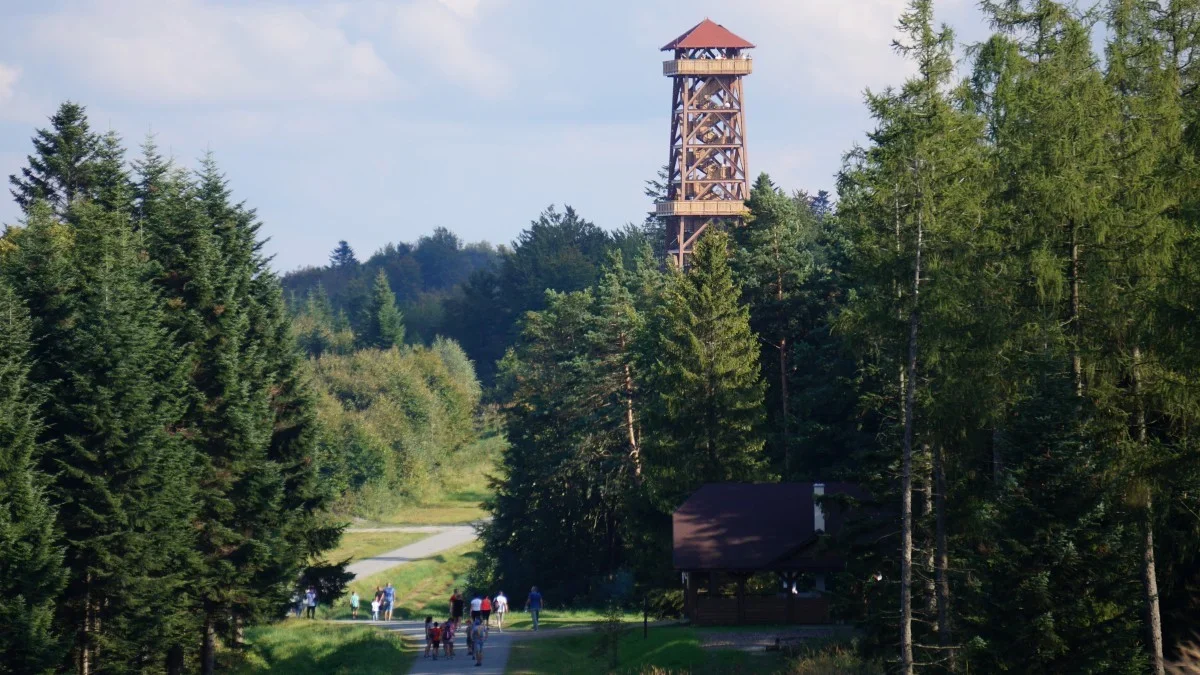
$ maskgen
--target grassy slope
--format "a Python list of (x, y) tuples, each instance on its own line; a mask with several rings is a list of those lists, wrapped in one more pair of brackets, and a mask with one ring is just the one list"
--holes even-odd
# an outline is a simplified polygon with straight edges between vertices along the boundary
[[(412, 562), (351, 583), (350, 590), (357, 590), (366, 604), (368, 618), (370, 601), (373, 597), (376, 586), (384, 586), (390, 581), (396, 588), (397, 605), (393, 613), (393, 619), (411, 619), (433, 614), (438, 618), (448, 611), (448, 600), (454, 587), (465, 588), (465, 577), (479, 554), (477, 543), (470, 543), (428, 558)], [(332, 610), (327, 608), (322, 614), (322, 618), (339, 619), (350, 618), (348, 602), (344, 597)]]
[(375, 628), (317, 623), (306, 623), (301, 619), (292, 619), (280, 623), (247, 629), (246, 637), (249, 649), (240, 656), (228, 652), (222, 653), (220, 671), (246, 675), (265, 673), (287, 673), (291, 675), (376, 675), (407, 672), (416, 657), (416, 648), (406, 644), (397, 636)]
[(431, 535), (422, 533), (388, 532), (352, 532), (344, 533), (338, 548), (325, 554), (325, 559), (331, 561), (341, 561), (347, 559), (353, 561), (387, 552), (423, 539)]

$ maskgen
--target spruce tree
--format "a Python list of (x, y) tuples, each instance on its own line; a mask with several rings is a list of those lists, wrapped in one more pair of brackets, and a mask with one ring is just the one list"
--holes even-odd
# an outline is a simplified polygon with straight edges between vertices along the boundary
[(689, 273), (675, 272), (666, 283), (661, 304), (648, 327), (651, 347), (644, 356), (651, 395), (645, 429), (647, 443), (645, 462), (649, 485), (660, 508), (669, 513), (703, 483), (730, 481), (765, 481), (771, 478), (764, 461), (763, 415), (764, 387), (760, 374), (758, 341), (750, 329), (748, 308), (738, 302), (740, 293), (729, 264), (729, 236), (713, 229), (698, 241)]
[[(756, 181), (747, 204), (751, 217), (745, 226), (732, 232), (736, 242), (735, 268), (742, 284), (744, 300), (750, 307), (751, 328), (762, 338), (764, 371), (768, 374), (769, 418), (771, 422), (774, 457), (785, 478), (792, 474), (789, 383), (794, 366), (789, 358), (796, 342), (804, 331), (804, 319), (814, 319), (804, 315), (805, 283), (815, 270), (811, 250), (813, 227), (804, 228), (795, 202), (773, 185), (766, 174), (761, 174)], [(803, 214), (813, 221), (806, 204)]]
[(63, 103), (50, 119), (51, 127), (38, 130), (32, 140), (35, 154), (27, 157), (28, 166), (22, 169), (20, 175), (10, 175), (11, 193), (20, 207), (28, 213), (38, 200), (45, 201), (60, 216), (64, 216), (71, 205), (78, 199), (88, 196), (94, 187), (94, 164), (100, 142), (89, 126), (84, 106), (68, 101)]
[[(200, 449), (198, 531), (202, 570), (194, 591), (201, 620), (199, 646), (201, 673), (213, 673), (218, 632), (225, 632), (230, 642), (238, 642), (244, 625), (278, 616), (306, 563), (336, 544), (341, 528), (317, 522), (330, 497), (318, 480), (319, 467), (313, 460), (316, 442), (315, 416), (277, 280), (269, 269), (257, 235), (260, 224), (253, 211), (232, 202), (227, 183), (210, 154), (202, 160), (194, 191), (188, 192), (201, 222), (211, 223), (211, 243), (198, 234), (197, 244), (213, 247), (213, 262), (206, 272), (212, 290), (207, 294), (181, 298), (175, 304), (191, 316), (200, 340), (192, 383), (201, 401), (193, 413)], [(166, 269), (186, 269), (184, 256)]]
[(403, 321), (403, 316), (396, 305), (395, 297), (390, 288), (386, 273), (381, 269), (375, 277), (368, 303), (364, 310), (359, 333), (356, 337), (360, 347), (385, 349), (403, 345), (405, 331)]
[(353, 250), (346, 240), (340, 240), (335, 248), (330, 255), (330, 267), (337, 269), (351, 267), (358, 264), (358, 261)]
[(110, 131), (99, 138), (91, 174), (92, 187), (89, 196), (95, 203), (107, 210), (131, 214), (134, 191), (124, 161), (125, 150), (118, 135), (114, 131)]
[(190, 522), (193, 509), (192, 456), (179, 431), (184, 407), (184, 356), (165, 330), (160, 300), (151, 285), (142, 246), (126, 213), (108, 212), (93, 204), (81, 202), (71, 206), (69, 226), (57, 223), (47, 211), (35, 208), (8, 271), (30, 306), (49, 309), (34, 325), (34, 379), (46, 383), (43, 468), (55, 477), (49, 492), (59, 505), (57, 522), (64, 535), (69, 582), (56, 608), (62, 629), (74, 639), (70, 657), (78, 670), (98, 671), (147, 668), (158, 662), (174, 621), (186, 608), (160, 600), (183, 594), (194, 534)]
[(53, 623), (54, 603), (65, 582), (62, 546), (55, 528), (55, 511), (50, 505), (46, 491), (47, 477), (37, 470), (38, 452), (37, 437), (42, 431), (39, 419), (39, 399), (29, 378), (30, 320), (24, 306), (5, 280), (0, 279), (0, 627), (0, 673), (51, 673), (61, 663), (62, 639)]

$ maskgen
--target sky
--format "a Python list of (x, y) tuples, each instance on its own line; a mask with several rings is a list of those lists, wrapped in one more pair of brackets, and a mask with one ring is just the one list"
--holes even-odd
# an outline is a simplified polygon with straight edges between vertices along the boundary
[[(209, 149), (227, 174), (236, 197), (257, 209), (278, 271), (325, 263), (337, 240), (346, 239), (363, 259), (389, 242), (412, 241), (442, 225), (469, 241), (509, 242), (547, 206), (568, 204), (605, 229), (641, 221), (651, 207), (643, 186), (667, 160), (671, 84), (661, 73), (662, 46), (707, 16), (755, 44), (753, 73), (744, 84), (750, 174), (766, 172), (784, 189), (831, 190), (843, 156), (871, 128), (862, 93), (901, 83), (911, 67), (890, 48), (905, 0), (355, 0), (340, 3), (317, 0), (0, 0), (0, 177), (24, 167), (32, 135), (65, 99), (85, 104), (94, 129), (118, 131), (132, 151), (151, 133), (162, 150), (187, 167)], [(962, 42), (980, 41), (988, 30), (973, 0), (940, 0), (937, 19), (952, 25)], [(0, 223), (17, 223), (21, 214), (10, 198), (0, 200)]]

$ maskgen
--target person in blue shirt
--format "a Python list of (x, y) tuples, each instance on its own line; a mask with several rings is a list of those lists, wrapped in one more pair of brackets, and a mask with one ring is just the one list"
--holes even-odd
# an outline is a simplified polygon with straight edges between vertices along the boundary
[(391, 582), (389, 581), (384, 590), (384, 597), (385, 619), (383, 620), (390, 621), (392, 618), (392, 614), (395, 597), (395, 589)]
[(538, 630), (540, 612), (543, 604), (543, 598), (535, 585), (531, 590), (526, 603), (526, 610), (530, 612), (534, 631)]

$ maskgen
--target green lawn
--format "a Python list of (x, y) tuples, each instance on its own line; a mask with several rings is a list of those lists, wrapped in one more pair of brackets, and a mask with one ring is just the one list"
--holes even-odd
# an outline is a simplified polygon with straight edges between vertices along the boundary
[(305, 622), (300, 619), (290, 619), (272, 625), (249, 628), (246, 633), (247, 648), (243, 653), (222, 652), (218, 670), (243, 675), (266, 673), (286, 673), (290, 675), (382, 675), (407, 672), (416, 657), (416, 648), (403, 642), (399, 636), (376, 628)]
[(378, 555), (415, 542), (431, 535), (424, 533), (388, 532), (348, 532), (343, 534), (339, 547), (325, 554), (325, 560), (339, 562), (346, 559), (353, 561)]
[[(777, 655), (764, 653), (754, 654), (735, 651), (714, 651), (701, 649), (697, 635), (689, 626), (651, 627), (648, 639), (643, 639), (640, 629), (627, 631), (621, 639), (618, 673), (653, 672), (652, 667), (664, 671), (690, 673), (695, 675), (745, 673), (786, 673), (787, 662)], [(591, 655), (598, 638), (593, 632), (552, 638), (520, 640), (513, 643), (506, 673), (522, 675), (541, 675), (553, 673), (592, 674), (598, 675), (610, 672), (606, 659)]]
[(716, 674), (791, 675), (880, 675), (886, 671), (880, 662), (864, 662), (849, 645), (831, 642), (815, 643), (801, 657), (789, 658), (777, 653), (700, 648), (702, 630), (684, 626), (652, 626), (646, 639), (639, 628), (627, 629), (620, 642), (618, 667), (610, 672), (606, 658), (593, 655), (599, 637), (593, 632), (515, 641), (512, 647), (506, 673), (520, 675), (541, 675), (563, 673), (600, 675), (611, 672), (645, 675), (667, 675), (671, 673), (698, 675)]
[[(467, 574), (479, 555), (478, 544), (473, 542), (428, 558), (412, 562), (351, 583), (349, 588), (358, 592), (364, 603), (364, 610), (360, 610), (360, 615), (369, 618), (370, 612), (369, 608), (376, 586), (385, 586), (389, 581), (396, 587), (396, 607), (393, 613), (393, 619), (406, 619), (422, 617), (431, 614), (440, 619), (448, 612), (448, 600), (454, 587), (465, 588)], [(348, 592), (333, 609), (326, 607), (319, 612), (322, 618), (350, 618)]]

